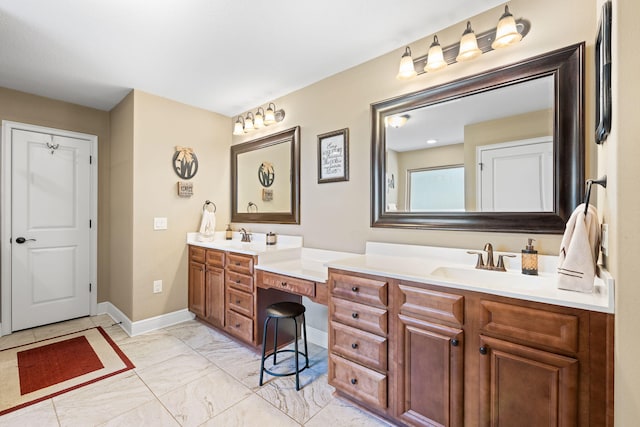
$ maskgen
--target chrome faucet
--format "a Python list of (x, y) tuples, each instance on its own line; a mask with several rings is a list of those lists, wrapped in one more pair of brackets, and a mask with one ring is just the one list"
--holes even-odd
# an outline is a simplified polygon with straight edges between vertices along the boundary
[(240, 231), (242, 235), (241, 240), (241, 242), (251, 242), (251, 237), (252, 237), (251, 233), (246, 230), (245, 228), (241, 228)]
[(468, 254), (474, 254), (478, 256), (477, 261), (475, 268), (479, 269), (497, 271), (501, 271), (506, 272), (506, 269), (504, 265), (504, 257), (514, 257), (517, 255), (503, 254), (498, 254), (498, 260), (497, 265), (494, 265), (494, 259), (493, 247), (491, 243), (486, 243), (483, 250), (487, 253), (486, 264), (483, 259), (483, 252), (477, 251), (467, 251)]

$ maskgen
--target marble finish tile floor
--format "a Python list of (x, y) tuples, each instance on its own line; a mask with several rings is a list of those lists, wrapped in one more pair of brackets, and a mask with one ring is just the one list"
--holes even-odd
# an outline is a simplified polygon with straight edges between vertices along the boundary
[[(333, 396), (334, 389), (327, 382), (327, 350), (309, 343), (310, 367), (300, 374), (301, 391), (295, 391), (295, 376), (275, 378), (265, 374), (264, 386), (259, 386), (260, 356), (247, 348), (215, 330), (195, 320), (179, 324), (131, 338), (107, 315), (99, 315), (22, 331), (0, 338), (0, 349), (21, 345), (95, 326), (102, 326), (135, 364), (136, 369), (58, 396), (0, 417), (0, 427), (99, 426), (125, 427), (130, 426), (233, 426), (259, 427), (314, 426), (348, 427), (386, 426), (390, 424), (359, 409), (345, 401)], [(286, 354), (279, 358), (279, 364), (293, 363), (293, 357)]]

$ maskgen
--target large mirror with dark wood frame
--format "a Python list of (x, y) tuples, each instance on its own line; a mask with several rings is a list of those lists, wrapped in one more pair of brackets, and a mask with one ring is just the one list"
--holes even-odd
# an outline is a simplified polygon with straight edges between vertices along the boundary
[(584, 42), (500, 68), (417, 92), (372, 104), (372, 226), (456, 230), (543, 233), (562, 233), (573, 209), (581, 202), (584, 179), (584, 126), (583, 95)]
[(300, 136), (300, 127), (294, 128), (244, 143), (231, 146), (232, 222), (240, 222), (300, 224), (300, 150), (299, 146)]

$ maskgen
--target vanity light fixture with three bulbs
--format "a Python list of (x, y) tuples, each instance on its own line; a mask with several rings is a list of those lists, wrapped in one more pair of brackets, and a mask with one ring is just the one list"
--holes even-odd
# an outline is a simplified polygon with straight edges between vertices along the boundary
[(248, 112), (245, 117), (239, 115), (234, 125), (233, 135), (241, 135), (248, 132), (268, 126), (275, 123), (281, 122), (285, 118), (285, 113), (283, 109), (276, 109), (275, 103), (269, 103), (266, 111), (260, 106), (255, 113)]
[(406, 47), (401, 59), (397, 78), (403, 80), (409, 79), (425, 72), (433, 72), (443, 69), (453, 63), (472, 60), (484, 53), (516, 44), (528, 33), (530, 26), (528, 21), (521, 19), (516, 20), (509, 11), (508, 6), (505, 6), (505, 11), (498, 21), (497, 27), (482, 33), (476, 36), (468, 20), (466, 26), (459, 43), (442, 48), (436, 35), (426, 55), (413, 59), (410, 47)]

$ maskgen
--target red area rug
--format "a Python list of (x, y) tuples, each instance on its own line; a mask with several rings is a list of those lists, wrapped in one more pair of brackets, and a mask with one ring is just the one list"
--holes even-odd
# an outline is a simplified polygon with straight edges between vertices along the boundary
[(0, 351), (0, 415), (13, 411), (134, 368), (132, 363), (101, 327), (97, 327), (70, 334)]

